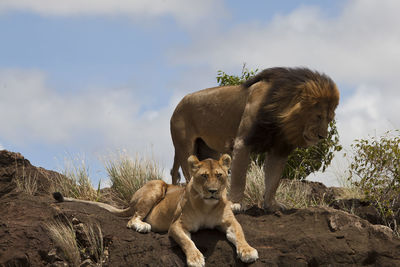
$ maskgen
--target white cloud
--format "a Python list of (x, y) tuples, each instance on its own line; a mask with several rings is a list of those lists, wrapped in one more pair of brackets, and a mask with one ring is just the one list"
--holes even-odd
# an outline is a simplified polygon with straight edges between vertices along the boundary
[(256, 22), (245, 25), (240, 25), (226, 32), (220, 32), (210, 36), (199, 36), (194, 45), (185, 49), (179, 48), (180, 57), (175, 57), (176, 63), (201, 63), (210, 65), (215, 69), (228, 69), (239, 66), (245, 61), (250, 66), (262, 67), (275, 66), (291, 66), (306, 65), (327, 72), (337, 80), (348, 83), (357, 83), (361, 81), (380, 82), (386, 79), (394, 79), (398, 77), (397, 71), (400, 67), (400, 29), (394, 25), (400, 25), (400, 18), (396, 11), (400, 9), (400, 1), (357, 1), (348, 1), (341, 14), (333, 18), (324, 16), (320, 9), (313, 7), (302, 7), (287, 15), (277, 15), (270, 23)]
[(173, 152), (169, 134), (169, 120), (173, 107), (169, 106), (159, 110), (144, 112), (139, 112), (141, 105), (133, 92), (133, 88), (114, 90), (96, 89), (81, 90), (72, 94), (61, 92), (47, 86), (45, 74), (39, 71), (1, 70), (0, 75), (0, 124), (5, 126), (0, 133), (0, 138), (18, 146), (35, 143), (45, 145), (52, 145), (62, 147), (75, 146), (81, 146), (84, 151), (100, 151), (124, 148), (133, 151), (147, 151), (152, 145), (157, 149), (155, 154), (158, 160), (163, 162), (167, 161), (166, 156)]
[(178, 21), (184, 24), (190, 24), (202, 21), (205, 17), (209, 18), (210, 15), (223, 14), (224, 10), (222, 6), (222, 1), (202, 0), (204, 1), (186, 0), (155, 0), (151, 1), (135, 0), (72, 0), (64, 1), (42, 0), (2, 0), (0, 3), (0, 11), (21, 10), (32, 12), (42, 15), (61, 16), (94, 15), (106, 16), (125, 15), (134, 18), (139, 18), (156, 17), (168, 15), (173, 16)]

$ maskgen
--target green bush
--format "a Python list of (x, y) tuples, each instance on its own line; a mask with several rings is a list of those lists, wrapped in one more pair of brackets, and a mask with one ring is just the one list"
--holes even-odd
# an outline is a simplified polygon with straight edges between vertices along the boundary
[(400, 139), (399, 131), (387, 132), (380, 137), (372, 137), (368, 139), (362, 139), (356, 140), (352, 147), (354, 153), (352, 157), (352, 162), (350, 166), (350, 173), (349, 180), (363, 191), (365, 198), (371, 202), (378, 210), (385, 224), (393, 229), (399, 235), (399, 230), (398, 223), (400, 208)]
[[(334, 151), (339, 151), (343, 148), (339, 143), (339, 137), (336, 126), (336, 121), (332, 121), (329, 126), (328, 133), (329, 131), (328, 137), (314, 146), (307, 148), (297, 148), (289, 156), (288, 161), (282, 174), (282, 178), (293, 179), (305, 179), (310, 174), (318, 170), (325, 171), (330, 164), (334, 156)], [(233, 85), (237, 85), (241, 84), (248, 79), (256, 75), (259, 69), (253, 70), (247, 69), (244, 63), (242, 70), (241, 76), (229, 75), (219, 69), (217, 76), (217, 81), (220, 86)], [(252, 159), (262, 166), (265, 158), (265, 153), (252, 155)]]

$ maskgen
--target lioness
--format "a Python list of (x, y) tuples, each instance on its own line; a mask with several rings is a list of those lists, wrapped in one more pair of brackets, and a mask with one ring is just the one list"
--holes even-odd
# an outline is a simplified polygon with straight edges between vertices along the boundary
[(179, 181), (179, 167), (181, 167), (186, 180), (190, 179), (189, 167), (186, 160), (189, 155), (196, 154), (199, 159), (206, 158), (218, 158), (221, 153), (232, 154), (231, 181), (230, 196), (234, 210), (240, 209), (246, 182), (246, 175), (251, 153), (268, 153), (264, 162), (265, 180), (264, 209), (269, 210), (284, 209), (284, 206), (275, 200), (275, 194), (279, 184), (281, 176), (289, 154), (297, 147), (307, 147), (315, 144), (328, 136), (328, 126), (334, 117), (336, 108), (339, 102), (339, 92), (334, 82), (326, 75), (304, 68), (281, 68), (277, 67), (264, 70), (241, 85), (209, 88), (186, 95), (177, 106), (171, 118), (170, 124), (172, 140), (175, 148), (175, 154), (173, 166), (171, 172), (173, 185)]
[(54, 193), (54, 198), (59, 201), (71, 201), (88, 203), (96, 205), (106, 209), (113, 213), (123, 215), (134, 215), (129, 221), (127, 227), (143, 233), (151, 231), (160, 232), (168, 231), (169, 235), (180, 245), (186, 256), (188, 266), (205, 266), (205, 261), (204, 257), (190, 238), (190, 233), (205, 228), (217, 228), (226, 233), (227, 239), (235, 245), (238, 256), (244, 262), (252, 262), (258, 259), (258, 252), (246, 242), (242, 228), (236, 219), (231, 209), (231, 203), (227, 200), (226, 193), (228, 171), (231, 161), (230, 155), (224, 154), (219, 160), (207, 159), (200, 161), (193, 155), (188, 158), (188, 164), (192, 178), (186, 187), (167, 184), (161, 180), (154, 180), (147, 183), (133, 195), (130, 207), (126, 209), (119, 209), (103, 203), (79, 200), (71, 198), (63, 198), (60, 193)]

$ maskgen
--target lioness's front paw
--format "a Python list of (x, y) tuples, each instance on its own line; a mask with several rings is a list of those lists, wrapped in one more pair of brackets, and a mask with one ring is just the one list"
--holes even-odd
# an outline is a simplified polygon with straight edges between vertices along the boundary
[(151, 225), (145, 222), (138, 220), (136, 220), (132, 221), (132, 220), (128, 222), (127, 227), (136, 230), (138, 232), (143, 233), (147, 233), (151, 231)]
[(205, 261), (204, 257), (201, 252), (197, 249), (191, 252), (186, 255), (187, 259), (187, 265), (190, 267), (204, 267), (205, 265)]
[(255, 249), (249, 246), (246, 247), (238, 248), (238, 252), (237, 250), (238, 256), (243, 262), (248, 263), (256, 261), (258, 258), (258, 251)]

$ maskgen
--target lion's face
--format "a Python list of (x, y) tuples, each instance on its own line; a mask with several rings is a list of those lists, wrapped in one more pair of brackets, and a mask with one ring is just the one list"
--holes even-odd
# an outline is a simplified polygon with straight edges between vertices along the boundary
[(205, 203), (209, 204), (213, 204), (218, 203), (221, 198), (226, 194), (227, 181), (228, 175), (228, 171), (230, 167), (231, 159), (229, 155), (225, 154), (224, 153), (218, 161), (213, 159), (207, 159), (200, 162), (197, 157), (193, 155), (188, 158), (188, 161), (191, 172), (192, 180), (192, 188), (198, 193)]
[(306, 111), (303, 114), (303, 118), (304, 126), (302, 134), (304, 141), (304, 146), (306, 147), (314, 145), (323, 139), (327, 138), (328, 134), (328, 129), (329, 123), (333, 120), (335, 115), (334, 111), (337, 106), (327, 102), (321, 102), (313, 105)]

